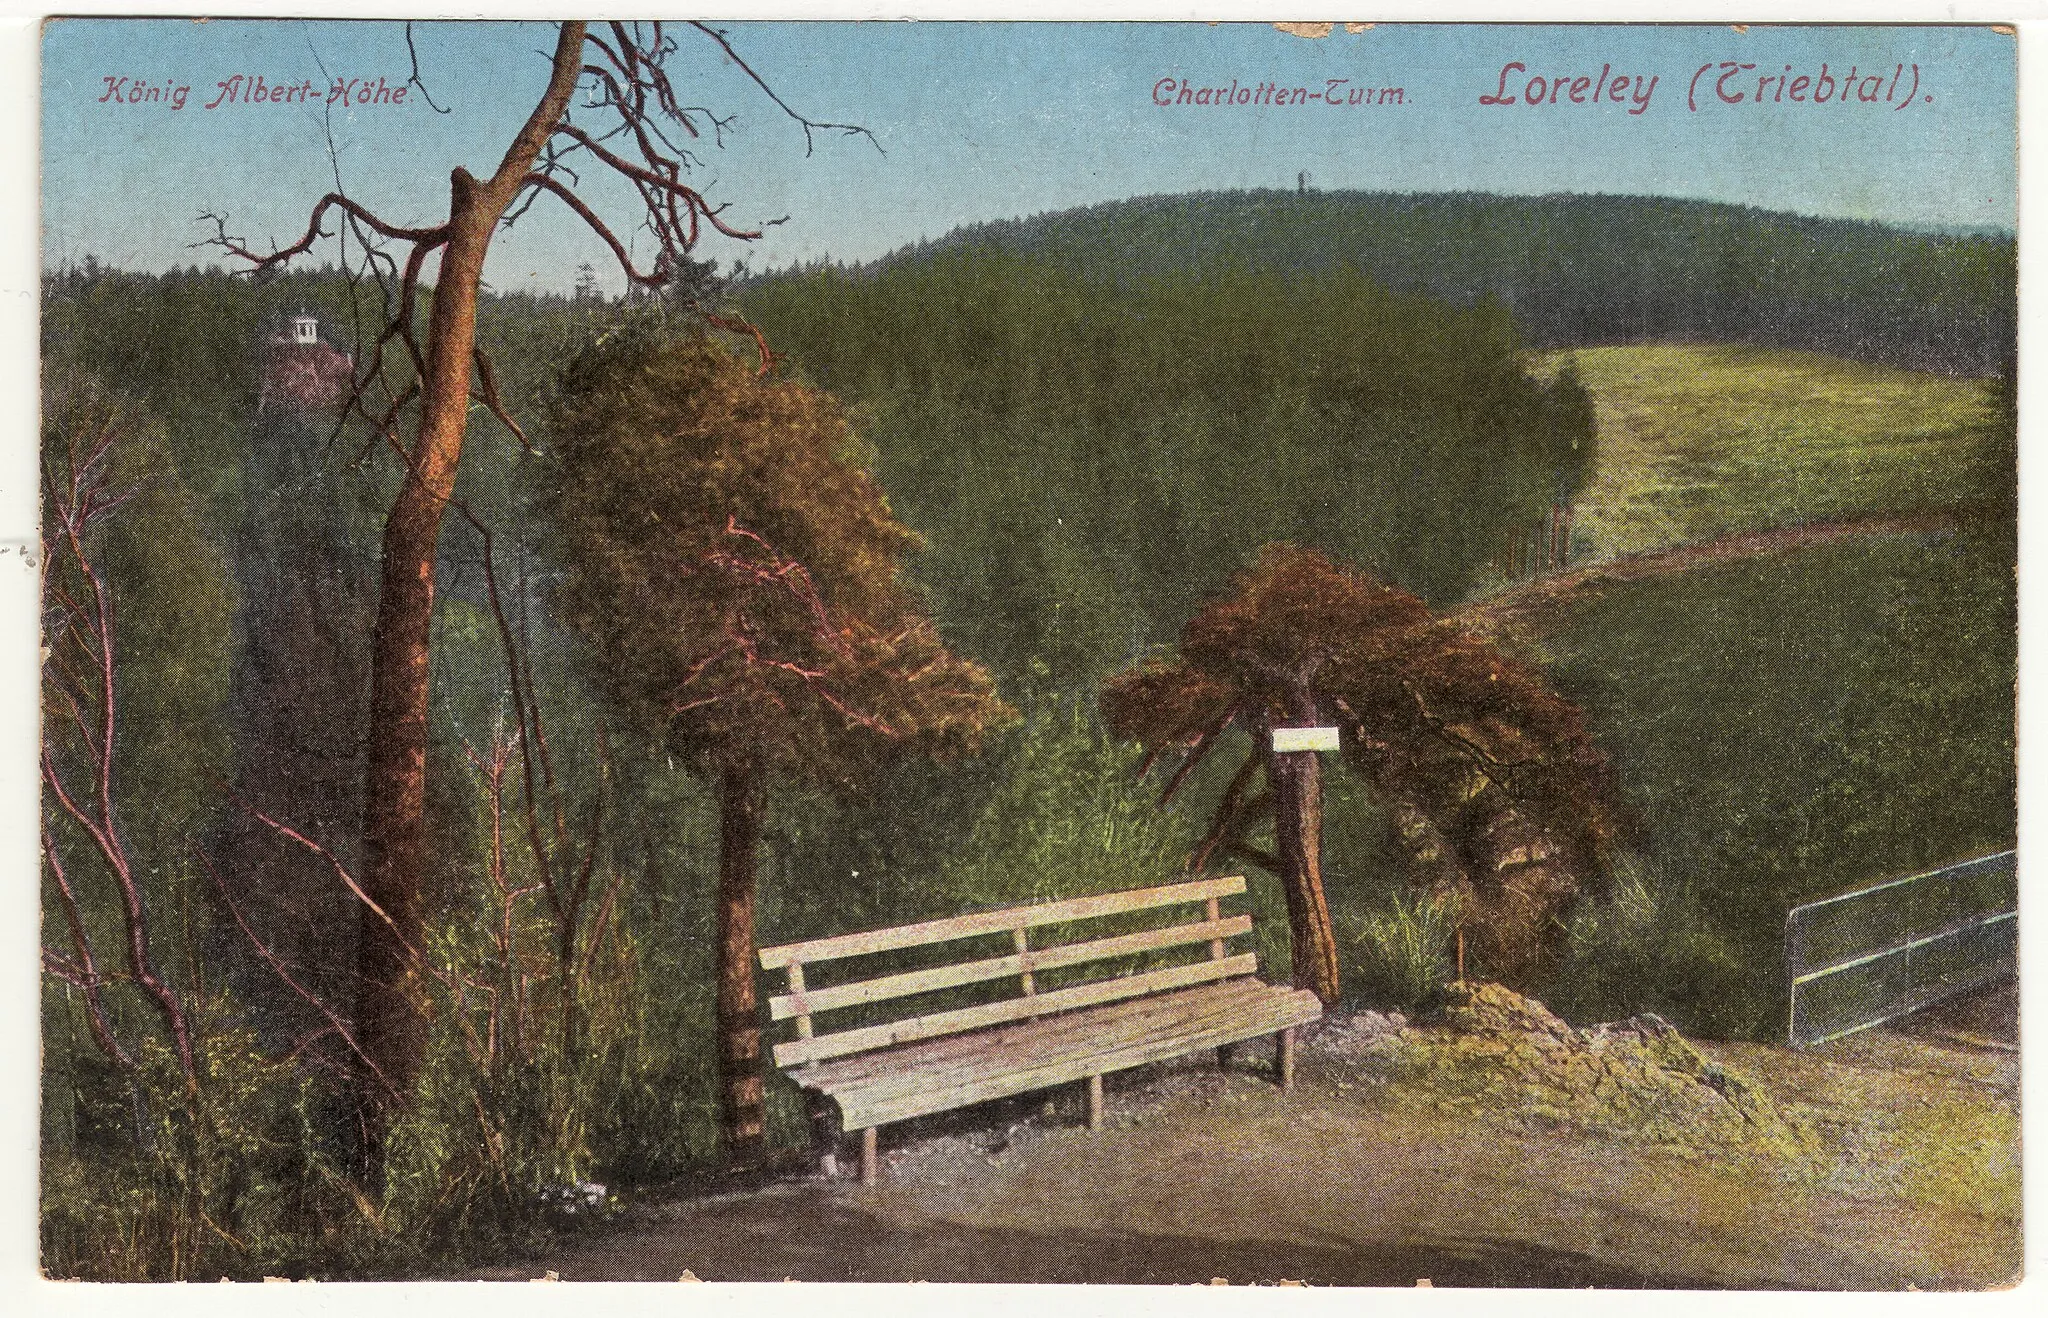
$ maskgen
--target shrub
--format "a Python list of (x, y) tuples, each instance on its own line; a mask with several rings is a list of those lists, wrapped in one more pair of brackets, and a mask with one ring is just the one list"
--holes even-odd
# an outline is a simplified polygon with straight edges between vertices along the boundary
[(1161, 812), (1133, 771), (1137, 752), (1113, 742), (1078, 702), (1048, 701), (1032, 713), (1014, 746), (1008, 774), (976, 819), (964, 846), (941, 866), (936, 887), (945, 895), (945, 909), (1037, 901), (1171, 882), (1177, 877), (1192, 840), (1185, 820)]
[[(173, 1051), (155, 1036), (144, 1035), (135, 1047), (136, 1069), (125, 1075), (75, 1037), (75, 1020), (54, 1027), (46, 1046), (45, 1123), (41, 1175), (41, 1265), (46, 1276), (104, 1281), (184, 1280), (229, 1275), (249, 1278), (302, 1266), (324, 1208), (342, 1207), (330, 1189), (312, 1123), (317, 1089), (291, 1062), (267, 1054), (226, 999), (192, 1002), (198, 1089), (189, 1094)], [(59, 1019), (76, 1015), (75, 1003), (53, 1001)]]
[(1369, 1006), (1423, 1013), (1440, 1005), (1446, 985), (1456, 977), (1454, 946), (1463, 904), (1454, 896), (1396, 892), (1380, 906), (1367, 908), (1343, 920), (1343, 941), (1351, 956), (1345, 972), (1349, 998)]
[(1614, 1020), (1644, 1012), (1666, 1016), (1688, 1032), (1723, 1037), (1752, 1027), (1754, 994), (1744, 988), (1745, 967), (1735, 948), (1696, 899), (1641, 856), (1624, 855), (1614, 863), (1612, 889), (1606, 898), (1582, 898), (1570, 916), (1565, 957), (1541, 996), (1556, 1011), (1575, 1022)]

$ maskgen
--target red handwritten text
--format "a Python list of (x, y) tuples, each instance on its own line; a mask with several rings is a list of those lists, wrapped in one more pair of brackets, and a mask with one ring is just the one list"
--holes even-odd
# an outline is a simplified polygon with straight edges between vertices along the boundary
[(1153, 104), (1164, 107), (1360, 107), (1409, 104), (1403, 87), (1367, 87), (1346, 78), (1325, 78), (1317, 84), (1285, 86), (1273, 81), (1242, 85), (1235, 77), (1228, 86), (1202, 86), (1167, 76), (1154, 83), (1151, 94)]
[[(325, 87), (309, 78), (272, 84), (264, 75), (236, 74), (215, 84), (214, 96), (200, 104), (207, 111), (239, 106), (323, 104), (348, 108), (406, 104), (411, 88), (407, 82), (391, 83), (385, 78), (335, 78)], [(175, 112), (185, 109), (193, 86), (167, 79), (159, 83), (130, 77), (107, 75), (102, 78), (104, 90), (96, 103), (129, 106), (160, 105)]]
[[(1759, 63), (1731, 59), (1701, 64), (1687, 84), (1686, 103), (1690, 113), (1735, 106), (1813, 107), (1854, 104), (1903, 110), (1911, 104), (1932, 102), (1933, 94), (1921, 92), (1921, 66), (1900, 61), (1890, 69), (1866, 70), (1854, 64), (1846, 72), (1826, 62), (1802, 72), (1789, 63), (1777, 71), (1759, 72)], [(1533, 73), (1525, 62), (1516, 60), (1501, 66), (1493, 91), (1479, 94), (1478, 104), (1489, 107), (1628, 106), (1626, 114), (1637, 117), (1649, 111), (1661, 76), (1654, 73), (1616, 73), (1612, 64), (1603, 64), (1597, 76), (1568, 70)]]
[[(1556, 106), (1562, 101), (1574, 105), (1633, 104), (1626, 113), (1636, 117), (1648, 111), (1659, 79), (1658, 75), (1624, 74), (1614, 76), (1611, 64), (1604, 64), (1598, 77), (1569, 73), (1532, 76), (1521, 82), (1520, 75), (1528, 73), (1528, 65), (1518, 60), (1503, 65), (1495, 92), (1478, 97), (1480, 105), (1494, 106), (1523, 105), (1531, 107)], [(1511, 79), (1519, 84), (1511, 91)]]
[[(1920, 65), (1900, 62), (1891, 70), (1865, 71), (1853, 64), (1845, 75), (1823, 62), (1816, 73), (1795, 73), (1793, 65), (1785, 64), (1781, 72), (1756, 75), (1757, 64), (1732, 60), (1703, 64), (1693, 76), (1688, 91), (1688, 108), (1694, 112), (1717, 105), (1787, 105), (1888, 105), (1902, 111), (1920, 95)], [(1898, 95), (1902, 81), (1907, 84), (1903, 96)], [(1934, 99), (1929, 93), (1920, 99), (1929, 103)]]

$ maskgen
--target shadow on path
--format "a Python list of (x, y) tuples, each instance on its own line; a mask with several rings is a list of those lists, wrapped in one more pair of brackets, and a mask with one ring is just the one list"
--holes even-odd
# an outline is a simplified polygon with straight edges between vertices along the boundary
[(2019, 1044), (2017, 980), (2012, 978), (1954, 998), (1889, 1024), (1889, 1028), (1899, 1033), (1952, 1046), (2016, 1052)]
[[(1436, 1286), (1509, 1287), (1711, 1288), (1712, 1282), (1626, 1271), (1579, 1254), (1521, 1242), (1466, 1240), (1361, 1245), (1355, 1242), (1223, 1241), (1165, 1235), (995, 1230), (937, 1220), (909, 1225), (869, 1211), (843, 1197), (808, 1187), (801, 1192), (695, 1206), (663, 1222), (659, 1230), (579, 1248), (573, 1261), (558, 1266), (562, 1281), (674, 1281), (686, 1268), (705, 1281), (906, 1282), (1204, 1284), (1220, 1276), (1235, 1284), (1274, 1284), (1284, 1279), (1322, 1286), (1412, 1286), (1422, 1277)], [(534, 1275), (533, 1271), (498, 1270), (485, 1275), (497, 1280)]]

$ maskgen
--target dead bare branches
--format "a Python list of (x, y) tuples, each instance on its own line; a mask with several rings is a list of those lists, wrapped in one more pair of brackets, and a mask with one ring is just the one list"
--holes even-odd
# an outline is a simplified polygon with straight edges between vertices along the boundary
[(689, 24), (711, 38), (723, 51), (729, 60), (737, 67), (790, 118), (801, 126), (805, 135), (807, 157), (812, 151), (814, 133), (820, 131), (837, 131), (845, 135), (865, 138), (878, 152), (882, 151), (880, 143), (868, 129), (857, 125), (812, 121), (791, 108), (773, 89), (738, 53), (730, 42), (728, 33), (693, 19)]
[(410, 64), (410, 73), (406, 85), (416, 88), (425, 102), (437, 113), (445, 115), (451, 113), (451, 109), (436, 103), (420, 74), (418, 55), (413, 36), (413, 23), (407, 20), (404, 29)]
[[(66, 820), (90, 845), (116, 897), (129, 982), (141, 991), (161, 1017), (172, 1042), (189, 1096), (198, 1088), (189, 1016), (178, 994), (155, 967), (143, 888), (117, 820), (115, 777), (117, 716), (115, 599), (96, 554), (94, 531), (136, 492), (116, 489), (111, 469), (117, 446), (132, 433), (136, 418), (113, 398), (88, 394), (68, 407), (60, 455), (46, 453), (43, 468), (43, 692), (50, 710), (40, 762), (43, 785), (59, 819)], [(44, 853), (74, 947), (70, 957), (45, 948), (44, 968), (84, 990), (90, 1029), (98, 1047), (125, 1070), (134, 1067), (132, 1051), (119, 1044), (101, 988), (108, 980), (100, 973), (82, 903), (65, 866), (59, 841), (46, 820), (42, 834)]]
[(88, 1026), (98, 1048), (124, 1070), (134, 1070), (134, 1059), (116, 1038), (101, 989), (106, 982), (99, 970), (76, 894), (72, 888), (53, 838), (46, 827), (41, 834), (44, 858), (58, 889), (61, 905), (76, 954), (75, 961), (47, 947), (41, 951), (45, 971), (79, 988), (85, 996)]
[[(582, 57), (574, 71), (581, 94), (573, 107), (529, 122), (505, 159), (531, 161), (511, 189), (501, 212), (505, 228), (517, 223), (543, 195), (559, 200), (607, 247), (631, 288), (658, 290), (677, 282), (706, 229), (739, 241), (755, 240), (776, 220), (746, 228), (729, 222), (718, 205), (685, 178), (704, 163), (690, 145), (708, 134), (720, 146), (732, 120), (680, 99), (667, 64), (679, 46), (663, 23), (614, 22), (581, 33)], [(454, 235), (453, 218), (435, 226), (390, 223), (348, 195), (337, 171), (335, 188), (314, 205), (305, 231), (291, 244), (260, 250), (228, 229), (228, 217), (211, 211), (201, 216), (215, 232), (201, 243), (237, 259), (258, 279), (274, 274), (327, 237), (340, 237), (352, 284), (362, 275), (374, 279), (382, 293), (384, 321), (372, 335), (357, 334), (357, 377), (341, 411), (381, 433), (420, 397), (427, 355), (416, 328), (415, 317), (426, 258), (446, 248)], [(579, 156), (630, 184), (640, 202), (635, 228), (655, 240), (651, 259), (636, 262), (626, 230), (609, 221), (583, 198)], [(795, 109), (739, 54), (727, 32), (694, 21), (687, 25), (705, 37), (804, 134), (807, 157), (821, 131), (865, 138), (881, 150), (870, 131), (859, 125), (811, 119)], [(532, 445), (501, 397), (487, 356), (479, 346), (474, 350), (479, 386), (475, 396), (522, 444)], [(759, 329), (742, 318), (691, 304), (711, 326), (754, 339), (764, 375), (777, 360)], [(411, 23), (405, 29), (410, 69), (408, 81), (439, 114), (449, 110), (433, 101), (421, 76)], [(400, 274), (400, 261), (379, 243), (409, 244)], [(345, 246), (351, 230), (363, 255), (352, 265)], [(388, 354), (395, 343), (404, 353), (396, 372)], [(338, 210), (344, 223), (330, 229), (329, 217)]]
[[(325, 1000), (304, 986), (290, 971), (283, 961), (251, 927), (211, 858), (203, 849), (194, 846), (194, 855), (212, 879), (232, 919), (265, 964), (299, 997), (313, 1007), (328, 1022), (328, 1029), (343, 1041), (355, 1056), (383, 1084), (389, 1087), (390, 1081), (358, 1043), (348, 1026)], [(313, 1040), (303, 1040), (294, 1052), (294, 1056)]]
[[(632, 289), (672, 289), (701, 270), (688, 256), (707, 231), (746, 241), (762, 231), (736, 226), (687, 176), (700, 162), (691, 150), (708, 130), (717, 143), (727, 122), (678, 98), (667, 64), (678, 47), (661, 24), (566, 22), (559, 26), (546, 85), (488, 178), (458, 167), (450, 172), (447, 219), (432, 225), (392, 224), (337, 187), (316, 203), (298, 240), (265, 252), (229, 232), (226, 216), (210, 216), (215, 235), (207, 241), (261, 277), (312, 250), (338, 212), (342, 242), (353, 232), (383, 301), (381, 325), (369, 343), (359, 339), (343, 416), (360, 418), (387, 445), (406, 470), (383, 527), (378, 609), (372, 641), (365, 805), (364, 913), (358, 945), (356, 1029), (363, 1048), (398, 1092), (406, 1090), (424, 1059), (426, 1043), (417, 997), (422, 969), (410, 950), (424, 933), (421, 896), (431, 861), (426, 820), (426, 751), (437, 554), (443, 520), (451, 507), (471, 410), (479, 403), (525, 443), (476, 332), (483, 273), (494, 237), (543, 195), (562, 201), (612, 252)], [(520, 742), (529, 838), (558, 927), (560, 960), (568, 968), (591, 887), (596, 841), (576, 852), (557, 798), (552, 839), (541, 828), (539, 795), (553, 792), (546, 744), (521, 660), (508, 656)], [(581, 171), (603, 171), (624, 182), (638, 200), (637, 228), (629, 229), (598, 213), (584, 198)], [(365, 1171), (375, 1179), (392, 1110), (365, 1111)], [(774, 360), (758, 330), (726, 316), (708, 323), (753, 336), (765, 371)], [(415, 320), (432, 257), (431, 313), (423, 338)], [(642, 231), (654, 240), (651, 258), (637, 262), (629, 238)], [(494, 611), (505, 628), (487, 536), (485, 554)], [(396, 431), (407, 410), (417, 410), (417, 429), (408, 443)], [(728, 56), (733, 52), (723, 33), (702, 29)], [(678, 303), (702, 312), (685, 286)], [(387, 247), (408, 245), (402, 265)]]

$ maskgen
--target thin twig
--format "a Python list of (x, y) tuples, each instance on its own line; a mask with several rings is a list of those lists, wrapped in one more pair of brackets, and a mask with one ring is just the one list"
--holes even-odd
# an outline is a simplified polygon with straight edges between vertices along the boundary
[(871, 131), (859, 125), (814, 121), (792, 109), (773, 89), (735, 50), (726, 33), (697, 20), (689, 20), (689, 24), (704, 33), (717, 43), (731, 61), (790, 118), (801, 125), (805, 135), (807, 156), (811, 155), (813, 131), (831, 130), (838, 131), (844, 135), (865, 137), (878, 153), (886, 154)]
[(347, 1026), (322, 998), (312, 992), (291, 975), (279, 957), (255, 932), (247, 921), (210, 856), (195, 844), (192, 850), (213, 881), (234, 921), (260, 956), (279, 978), (300, 997), (310, 1004), (327, 1020), (329, 1028), (344, 1041), (394, 1099), (403, 1097), (375, 1061), (359, 1044)]
[(417, 87), (430, 108), (437, 113), (445, 115), (451, 113), (450, 109), (436, 104), (420, 74), (419, 61), (413, 38), (413, 22), (409, 20), (405, 23), (404, 33), (410, 59), (411, 70), (407, 85)]

